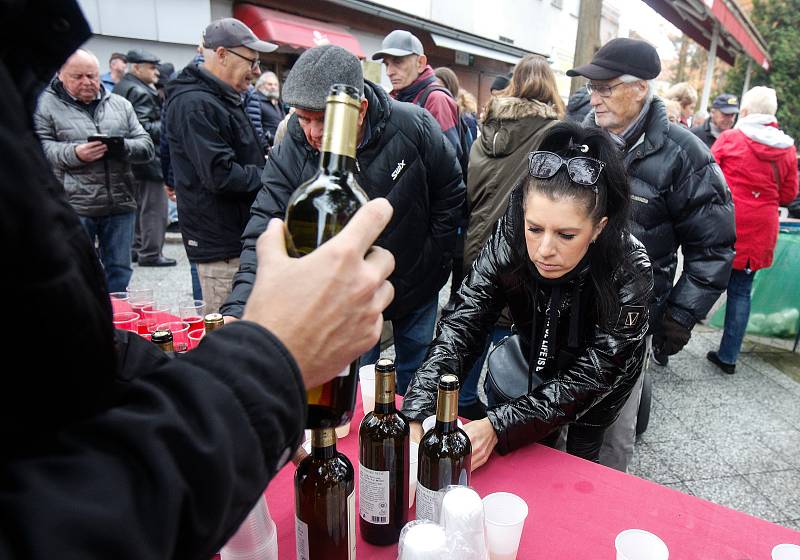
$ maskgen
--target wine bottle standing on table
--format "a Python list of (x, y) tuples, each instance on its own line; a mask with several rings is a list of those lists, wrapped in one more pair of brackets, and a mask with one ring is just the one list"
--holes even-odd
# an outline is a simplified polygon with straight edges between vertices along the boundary
[(297, 560), (354, 560), (356, 551), (354, 469), (347, 457), (336, 450), (336, 437), (334, 428), (312, 429), (311, 454), (300, 462), (295, 473), (296, 553)]
[(206, 315), (203, 319), (203, 323), (205, 330), (206, 334), (214, 330), (221, 328), (224, 324), (224, 320), (222, 315), (218, 313), (212, 313)]
[(171, 353), (174, 352), (173, 336), (170, 330), (158, 330), (153, 333), (151, 337), (151, 341), (159, 347), (162, 351)]
[(395, 363), (389, 359), (380, 359), (375, 366), (375, 409), (363, 418), (359, 431), (359, 522), (361, 535), (364, 540), (374, 545), (385, 545), (398, 542), (400, 533), (407, 520), (408, 514), (409, 470), (409, 424), (398, 412), (395, 405)]
[(443, 492), (449, 485), (469, 485), (472, 447), (468, 436), (457, 424), (458, 410), (459, 382), (457, 376), (450, 374), (444, 374), (439, 379), (435, 427), (425, 434), (419, 444), (418, 461), (418, 478), (416, 500), (416, 519), (426, 519), (439, 522)]
[[(355, 164), (356, 145), (358, 133), (358, 117), (360, 106), (360, 93), (356, 88), (336, 83), (331, 89), (326, 103), (320, 165), (316, 175), (297, 189), (290, 198), (286, 212), (287, 250), (291, 256), (300, 257), (308, 254), (338, 233), (363, 204), (368, 201), (368, 197), (355, 181), (352, 174)], [(307, 391), (308, 414), (306, 428), (312, 429), (341, 426), (351, 420), (356, 396), (358, 363), (353, 362), (329, 382)]]

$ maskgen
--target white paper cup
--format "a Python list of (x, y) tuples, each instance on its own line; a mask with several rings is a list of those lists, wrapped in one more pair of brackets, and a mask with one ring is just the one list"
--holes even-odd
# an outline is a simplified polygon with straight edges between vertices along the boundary
[[(431, 415), (424, 420), (422, 424), (423, 430), (423, 434), (427, 433), (430, 430), (435, 426), (436, 422), (436, 415)], [(457, 419), (457, 424), (459, 428), (463, 428), (463, 422), (459, 419)]]
[(659, 537), (652, 533), (638, 529), (628, 529), (618, 534), (615, 540), (615, 546), (617, 554), (617, 560), (668, 560), (669, 554), (667, 546)]
[(362, 403), (365, 415), (374, 410), (375, 400), (375, 364), (370, 364), (361, 367), (359, 370), (359, 381), (362, 399)]
[(771, 555), (772, 560), (800, 560), (800, 546), (792, 544), (779, 544), (773, 548)]
[(514, 560), (516, 557), (525, 520), (528, 514), (528, 507), (525, 501), (515, 494), (504, 492), (491, 493), (483, 499), (487, 542), (491, 560)]
[(413, 506), (414, 503), (417, 485), (418, 459), (418, 444), (414, 442), (410, 442), (409, 447), (409, 509)]

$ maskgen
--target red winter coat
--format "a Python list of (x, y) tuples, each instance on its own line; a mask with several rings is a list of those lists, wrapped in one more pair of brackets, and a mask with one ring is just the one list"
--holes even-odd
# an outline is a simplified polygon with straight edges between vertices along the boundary
[(779, 223), (778, 207), (792, 201), (798, 193), (798, 178), (797, 153), (792, 138), (780, 131), (773, 115), (751, 114), (740, 119), (735, 128), (722, 133), (710, 149), (720, 166), (732, 193), (735, 210), (736, 234), (734, 269), (743, 270), (748, 267), (754, 271), (771, 266), (778, 233)]

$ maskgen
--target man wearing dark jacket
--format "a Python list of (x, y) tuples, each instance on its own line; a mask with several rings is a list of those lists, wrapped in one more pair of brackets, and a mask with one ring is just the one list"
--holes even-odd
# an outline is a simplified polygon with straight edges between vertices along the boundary
[(140, 123), (150, 136), (155, 148), (155, 157), (147, 164), (131, 166), (134, 176), (137, 180), (136, 190), (137, 212), (132, 258), (141, 266), (176, 266), (176, 260), (164, 257), (162, 253), (167, 223), (168, 201), (164, 186), (160, 160), (161, 116), (161, 98), (154, 86), (160, 76), (158, 68), (159, 59), (153, 54), (141, 49), (133, 49), (126, 54), (131, 68), (115, 86), (113, 92), (129, 100), (133, 106)]
[[(652, 263), (654, 279), (654, 299), (650, 306), (650, 329), (654, 351), (667, 356), (679, 352), (689, 340), (693, 326), (704, 318), (727, 284), (734, 256), (735, 227), (731, 195), (720, 170), (707, 148), (686, 129), (669, 123), (663, 102), (652, 94), (651, 80), (658, 76), (662, 67), (656, 50), (644, 41), (620, 38), (609, 41), (596, 53), (591, 63), (568, 71), (569, 76), (582, 75), (590, 80), (587, 85), (593, 110), (583, 124), (604, 128), (618, 145), (628, 171), (633, 199), (631, 232), (644, 244)], [(607, 432), (600, 463), (625, 471), (633, 452), (636, 421), (642, 384), (641, 378), (618, 420)], [(673, 287), (679, 246), (684, 256), (682, 275)]]
[(204, 32), (204, 62), (197, 66), (190, 64), (167, 87), (167, 135), (183, 239), (189, 260), (197, 264), (203, 296), (209, 310), (217, 310), (229, 293), (233, 276), (238, 269), (241, 250), (241, 236), (249, 217), (250, 208), (261, 185), (260, 177), (265, 161), (264, 152), (256, 132), (243, 107), (242, 94), (246, 92), (253, 76), (260, 75), (258, 53), (274, 51), (278, 46), (259, 40), (245, 24), (231, 17), (211, 22)]
[[(246, 228), (240, 268), (234, 280), (233, 292), (220, 311), (225, 315), (239, 318), (251, 292), (256, 265), (255, 243), (271, 218), (284, 216), (292, 191), (315, 174), (319, 164), (326, 96), (333, 83), (345, 83), (363, 91), (354, 178), (371, 198), (386, 196), (394, 207), (394, 219), (377, 243), (392, 252), (396, 260), (396, 272), (391, 278), (396, 294), (394, 302), (385, 312), (385, 319), (393, 321), (397, 361), (398, 391), (401, 395), (424, 358), (433, 334), (439, 291), (447, 279), (456, 232), (457, 210), (463, 204), (465, 193), (459, 166), (451, 147), (429, 113), (414, 105), (394, 102), (377, 86), (364, 80), (358, 59), (340, 47), (328, 45), (307, 50), (296, 62), (284, 85), (284, 100), (295, 108), (295, 114), (290, 117), (286, 136), (273, 151), (264, 170), (263, 186), (252, 208), (252, 217)], [(377, 346), (362, 359), (371, 364), (378, 359), (379, 350)]]
[(691, 128), (690, 131), (699, 138), (710, 148), (722, 132), (733, 128), (739, 111), (738, 98), (730, 94), (722, 94), (715, 98), (712, 104), (709, 117), (703, 124)]
[[(90, 37), (90, 30), (74, 0), (12, 0), (0, 5), (0, 20), (7, 24), (7, 39), (16, 49), (0, 53), (0, 87), (4, 93), (0, 116), (0, 247), (8, 262), (27, 264), (0, 276), (0, 288), (8, 295), (4, 310), (15, 320), (0, 324), (0, 347), (5, 355), (25, 356), (25, 374), (0, 377), (0, 558), (210, 559), (234, 532), (270, 480), (300, 442), (306, 414), (306, 390), (326, 380), (332, 368), (342, 367), (378, 340), (381, 310), (392, 295), (386, 279), (391, 269), (391, 255), (376, 247), (365, 260), (366, 248), (392, 216), (387, 201), (372, 201), (327, 248), (299, 260), (286, 256), (281, 224), (276, 222), (260, 243), (258, 281), (243, 321), (209, 335), (198, 349), (170, 361), (145, 339), (113, 332), (104, 274), (78, 218), (51, 172), (29, 122), (40, 90), (69, 53)], [(49, 338), (43, 353), (40, 332), (55, 317), (67, 317), (68, 326)], [(304, 330), (295, 328), (293, 319), (306, 317), (299, 324), (326, 321)], [(28, 40), (47, 28), (47, 42)]]

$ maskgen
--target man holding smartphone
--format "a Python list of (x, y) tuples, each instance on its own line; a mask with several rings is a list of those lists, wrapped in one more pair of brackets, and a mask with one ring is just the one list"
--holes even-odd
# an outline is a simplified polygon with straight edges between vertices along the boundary
[(131, 257), (136, 207), (133, 189), (134, 180), (130, 164), (148, 162), (154, 157), (154, 145), (149, 135), (141, 125), (130, 102), (116, 94), (108, 93), (100, 84), (98, 59), (88, 51), (79, 49), (66, 62), (42, 95), (34, 117), (34, 124), (48, 160), (63, 186), (70, 204), (77, 213), (86, 232), (97, 247), (105, 272), (109, 292), (126, 291), (132, 272)]

